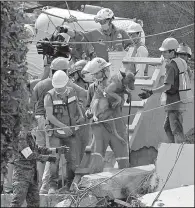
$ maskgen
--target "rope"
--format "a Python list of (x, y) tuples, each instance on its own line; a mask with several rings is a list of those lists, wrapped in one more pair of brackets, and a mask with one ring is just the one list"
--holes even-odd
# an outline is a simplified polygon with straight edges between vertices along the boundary
[[(110, 119), (102, 120), (104, 121), (99, 121), (92, 123), (81, 124), (79, 125), (69, 126), (69, 128), (81, 127), (84, 126), (97, 124), (110, 121), (116, 120), (124, 118), (135, 115), (137, 114), (129, 114), (131, 115), (127, 115), (123, 116)], [(161, 106), (147, 110), (142, 112), (143, 113), (150, 112), (158, 109), (163, 108), (167, 106), (169, 106), (180, 102), (183, 101), (193, 98), (194, 96), (191, 97), (186, 99), (185, 99), (177, 101), (173, 103)], [(47, 129), (47, 131), (54, 130), (59, 130), (64, 128), (59, 128), (61, 127), (57, 128)], [(36, 129), (33, 131), (44, 131), (46, 130), (42, 130)]]
[(168, 181), (171, 176), (172, 173), (179, 158), (183, 149), (185, 143), (182, 143), (178, 149), (175, 161), (173, 166), (169, 172), (165, 181), (165, 182), (160, 191), (157, 195), (153, 201), (151, 206), (155, 205), (154, 204), (158, 199), (162, 192)]
[[(159, 33), (149, 35), (145, 36), (145, 38), (152, 37), (156, 36), (161, 35), (175, 31), (176, 31), (189, 27), (194, 26), (194, 23), (181, 27), (174, 29)], [(71, 44), (81, 44), (92, 43), (90, 44), (97, 43), (104, 43), (117, 42), (126, 41), (131, 39), (119, 39), (121, 40), (106, 41), (100, 40), (102, 41), (98, 41), (82, 42), (71, 42)], [(44, 43), (46, 41), (39, 41)], [(39, 42), (37, 41), (30, 41), (33, 42)], [(133, 39), (137, 39), (137, 37), (135, 38), (131, 38)], [(55, 42), (58, 43), (62, 43), (60, 42)]]

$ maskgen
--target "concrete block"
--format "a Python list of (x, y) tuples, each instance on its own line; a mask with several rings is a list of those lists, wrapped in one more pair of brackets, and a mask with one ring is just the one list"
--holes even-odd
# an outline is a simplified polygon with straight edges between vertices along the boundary
[[(183, 147), (182, 151), (179, 158), (169, 179), (164, 189), (166, 190), (169, 189), (181, 187), (183, 185), (194, 185), (194, 144), (185, 144)], [(174, 165), (178, 152), (182, 144), (178, 144), (170, 143), (171, 144), (161, 143), (158, 149), (158, 154), (156, 164), (156, 171), (157, 175), (159, 178), (159, 184), (157, 190), (158, 192), (164, 184), (169, 173), (171, 169)]]
[[(40, 207), (53, 207), (58, 203), (64, 200), (64, 199), (68, 196), (64, 194), (52, 195), (51, 195), (44, 194), (40, 195)], [(13, 195), (11, 194), (1, 194), (1, 207), (9, 207), (10, 205), (11, 200)], [(22, 206), (22, 207), (26, 207), (27, 206), (26, 201), (25, 201)]]
[[(154, 171), (155, 166), (153, 165), (149, 165), (145, 166), (142, 166), (133, 168), (129, 168), (121, 170), (113, 169), (107, 172), (103, 172), (95, 174), (87, 175), (83, 176), (82, 178), (79, 186), (83, 188), (88, 188), (97, 184), (102, 183), (91, 190), (93, 194), (97, 197), (103, 197), (108, 196), (112, 198), (116, 198), (120, 199), (124, 198), (124, 196), (121, 192), (124, 187), (128, 189), (128, 191), (133, 193), (137, 191), (137, 187), (139, 186), (141, 181), (148, 175)], [(103, 182), (103, 181), (107, 179), (109, 179), (107, 181)], [(119, 171), (123, 171), (121, 172), (119, 174)]]
[[(192, 186), (183, 187), (172, 189), (162, 191), (162, 192), (158, 199), (154, 204), (153, 207), (194, 207), (194, 185), (190, 185)], [(140, 198), (141, 202), (146, 206), (151, 207), (152, 203), (159, 192), (157, 192), (153, 193), (147, 194)]]

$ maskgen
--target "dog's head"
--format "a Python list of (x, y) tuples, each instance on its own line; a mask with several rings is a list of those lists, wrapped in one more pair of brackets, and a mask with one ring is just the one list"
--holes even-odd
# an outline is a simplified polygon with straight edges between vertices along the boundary
[(135, 80), (135, 76), (137, 72), (134, 74), (131, 72), (123, 73), (125, 72), (120, 72), (122, 76), (122, 83), (125, 88), (127, 91), (134, 90), (135, 88), (134, 84)]

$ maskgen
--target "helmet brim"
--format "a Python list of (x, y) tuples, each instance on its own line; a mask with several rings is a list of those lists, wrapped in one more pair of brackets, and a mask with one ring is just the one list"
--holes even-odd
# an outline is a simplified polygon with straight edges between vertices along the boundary
[(165, 51), (169, 50), (162, 47), (161, 48), (160, 46), (159, 51), (163, 51), (161, 52)]
[(89, 72), (93, 75), (97, 73), (103, 69), (111, 65), (110, 61), (109, 63), (108, 61), (103, 67), (102, 69), (96, 72)]

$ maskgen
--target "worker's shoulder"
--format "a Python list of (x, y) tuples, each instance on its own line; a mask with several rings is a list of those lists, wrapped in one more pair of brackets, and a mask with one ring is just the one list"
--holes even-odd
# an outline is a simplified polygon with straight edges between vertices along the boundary
[(52, 85), (52, 81), (51, 78), (46, 78), (48, 79), (41, 80), (35, 85), (34, 89), (39, 89), (40, 87), (43, 88), (41, 87), (51, 86)]
[(173, 60), (172, 60), (168, 63), (167, 63), (165, 67), (167, 71), (168, 69), (168, 71), (171, 70), (175, 70), (177, 73), (179, 70), (179, 69), (176, 62)]

